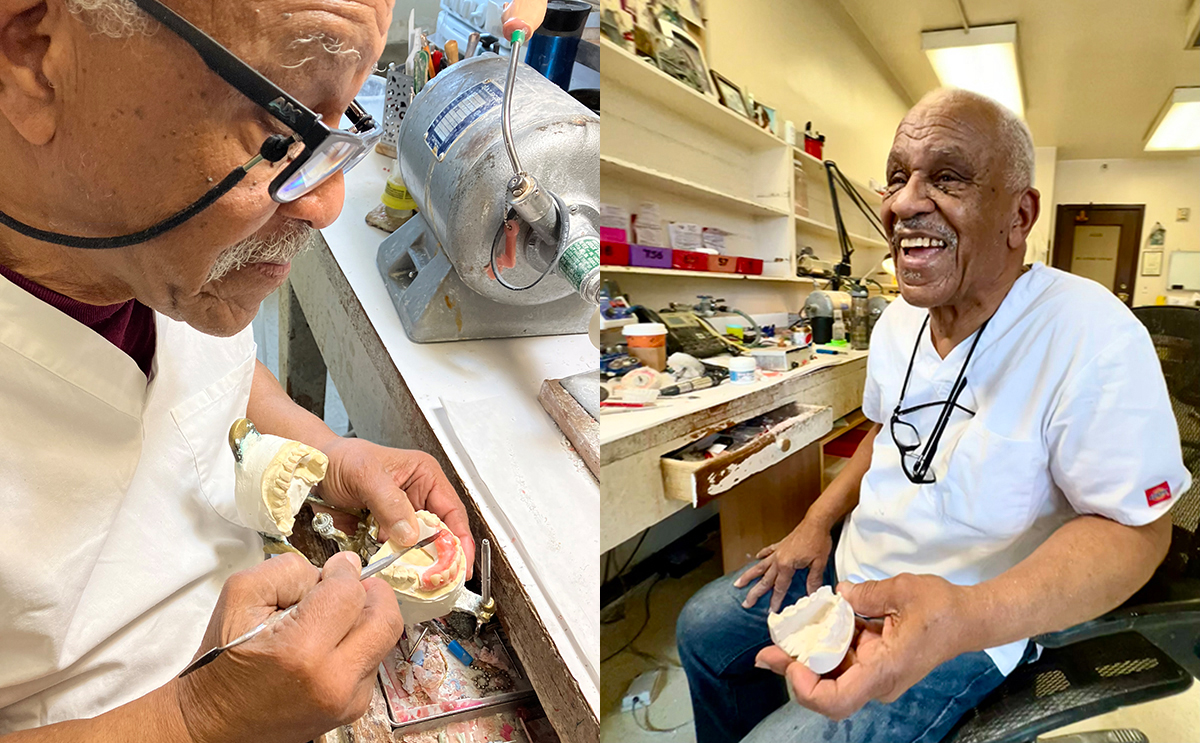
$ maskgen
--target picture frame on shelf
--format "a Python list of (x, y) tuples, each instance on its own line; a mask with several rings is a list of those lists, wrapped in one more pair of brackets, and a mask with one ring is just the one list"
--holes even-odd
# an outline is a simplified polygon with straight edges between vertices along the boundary
[(763, 120), (759, 123), (763, 128), (778, 136), (779, 132), (778, 127), (776, 110), (772, 107), (759, 104), (763, 114)]
[(741, 89), (735, 84), (714, 70), (709, 70), (719, 101), (723, 105), (742, 116), (748, 118), (753, 118), (744, 100)]
[(664, 42), (657, 51), (657, 62), (662, 71), (688, 85), (702, 94), (714, 99), (719, 99), (709, 75), (709, 69), (702, 50), (694, 38), (683, 28), (663, 18), (658, 18), (658, 26)]

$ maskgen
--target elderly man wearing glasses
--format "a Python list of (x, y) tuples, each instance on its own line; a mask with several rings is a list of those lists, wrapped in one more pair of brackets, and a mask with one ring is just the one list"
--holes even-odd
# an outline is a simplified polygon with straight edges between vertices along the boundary
[[(0, 497), (6, 529), (0, 553), (0, 733), (5, 741), (303, 741), (362, 714), (370, 698), (378, 663), (396, 641), (403, 624), (392, 590), (375, 578), (360, 583), (358, 557), (339, 554), (320, 571), (296, 556), (263, 561), (259, 535), (238, 522), (226, 436), (232, 421), (247, 414), (262, 431), (306, 442), (330, 457), (321, 496), (334, 506), (369, 507), (383, 527), (381, 537), (412, 545), (418, 538), (414, 507), (436, 512), (461, 539), (469, 562), (475, 553), (464, 508), (432, 456), (340, 437), (292, 402), (256, 357), (248, 325), (265, 297), (284, 281), (291, 261), (342, 209), (344, 171), (359, 161), (378, 139), (380, 128), (352, 99), (382, 52), (393, 0), (167, 0), (0, 0), (0, 395)], [(192, 675), (172, 680), (197, 652), (237, 637), (283, 607), (299, 604), (295, 613)]]
[[(678, 621), (678, 643), (691, 690), (698, 742), (811, 743), (938, 741), (1017, 666), (1038, 652), (1030, 637), (1089, 620), (1120, 604), (1148, 580), (1168, 548), (1172, 530), (1166, 512), (1190, 484), (1164, 380), (1149, 334), (1124, 305), (1097, 283), (1024, 261), (1027, 237), (1039, 213), (1039, 193), (1032, 186), (1034, 151), (1028, 127), (1004, 107), (975, 93), (942, 90), (927, 95), (899, 124), (888, 161), (882, 212), (902, 293), (874, 328), (862, 410), (876, 424), (847, 465), (788, 536), (758, 553), (759, 562), (707, 586), (691, 599)], [(835, 586), (859, 615), (884, 620), (864, 623), (840, 668), (820, 677), (770, 642), (766, 616), (824, 585)], [(797, 705), (774, 674), (786, 675)]]

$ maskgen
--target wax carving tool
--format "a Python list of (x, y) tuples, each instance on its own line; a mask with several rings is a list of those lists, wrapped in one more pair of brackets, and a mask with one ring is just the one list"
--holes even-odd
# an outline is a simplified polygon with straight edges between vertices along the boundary
[[(259, 625), (225, 645), (214, 648), (201, 655), (188, 665), (177, 677), (181, 678), (210, 663), (227, 650), (242, 644), (250, 640), (269, 626), (274, 624), (293, 613), (298, 604), (271, 615)], [(399, 552), (393, 554), (363, 568), (360, 575), (360, 581), (375, 575), (409, 552), (432, 544), (441, 535), (440, 531)]]

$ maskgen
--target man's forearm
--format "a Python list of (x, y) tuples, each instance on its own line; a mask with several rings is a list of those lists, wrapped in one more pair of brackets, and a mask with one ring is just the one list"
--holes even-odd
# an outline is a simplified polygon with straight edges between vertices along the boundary
[(862, 480), (869, 468), (873, 452), (873, 442), (880, 428), (880, 424), (875, 424), (864, 438), (846, 465), (808, 510), (804, 520), (825, 531), (830, 529), (857, 505)]
[(289, 398), (274, 375), (260, 362), (257, 362), (248, 406), (248, 417), (261, 432), (296, 440), (322, 450), (330, 442), (340, 438), (319, 418), (301, 407)]
[(965, 650), (976, 650), (997, 646), (1039, 634), (1061, 630), (1094, 618), (1120, 605), (1147, 582), (1165, 555), (1171, 540), (1170, 517), (1163, 517), (1145, 526), (1133, 528), (1099, 516), (1079, 516), (1061, 527), (1026, 559), (997, 577), (966, 589)]
[(149, 743), (186, 743), (192, 739), (185, 723), (172, 682), (136, 700), (94, 718), (69, 721), (7, 735), (0, 737), (0, 743), (126, 743), (133, 740)]

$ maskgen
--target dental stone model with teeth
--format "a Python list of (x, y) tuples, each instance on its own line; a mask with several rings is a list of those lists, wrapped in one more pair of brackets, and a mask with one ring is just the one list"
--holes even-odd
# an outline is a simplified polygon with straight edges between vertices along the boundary
[(771, 612), (767, 621), (772, 640), (787, 653), (818, 675), (830, 672), (838, 666), (848, 651), (855, 629), (853, 609), (845, 599), (834, 593), (828, 585), (823, 587), (777, 614)]
[(329, 461), (325, 454), (314, 448), (296, 441), (258, 432), (248, 420), (241, 418), (231, 431), (231, 442), (234, 446), (236, 465), (235, 498), (239, 516), (244, 524), (270, 537), (283, 539), (291, 535), (296, 515), (312, 490), (325, 476)]
[[(408, 552), (378, 574), (394, 588), (405, 623), (413, 624), (449, 614), (460, 600), (466, 575), (466, 559), (460, 541), (437, 516), (426, 511), (416, 511), (421, 540), (440, 531), (441, 535), (432, 543), (421, 549)], [(371, 559), (373, 563), (404, 548), (388, 540)]]

